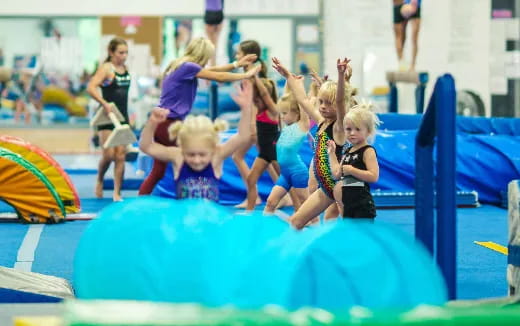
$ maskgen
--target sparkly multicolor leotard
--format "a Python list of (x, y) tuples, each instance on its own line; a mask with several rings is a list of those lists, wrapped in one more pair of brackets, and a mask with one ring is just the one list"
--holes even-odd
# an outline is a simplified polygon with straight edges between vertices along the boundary
[[(314, 174), (319, 186), (322, 190), (329, 198), (334, 199), (333, 190), (336, 182), (333, 177), (332, 174), (329, 161), (329, 157), (327, 149), (327, 144), (328, 140), (333, 140), (333, 129), (334, 121), (327, 126), (327, 127), (324, 131), (320, 132), (315, 136), (314, 143), (314, 151), (313, 164)], [(339, 145), (336, 142), (336, 156), (340, 159), (342, 155), (343, 144)], [(322, 122), (318, 127), (319, 131), (323, 124)]]
[(201, 171), (195, 171), (186, 164), (183, 164), (179, 172), (179, 176), (176, 181), (176, 190), (177, 198), (181, 199), (188, 198), (201, 198), (213, 201), (218, 202), (219, 198), (219, 181), (216, 177), (212, 165), (210, 164)]

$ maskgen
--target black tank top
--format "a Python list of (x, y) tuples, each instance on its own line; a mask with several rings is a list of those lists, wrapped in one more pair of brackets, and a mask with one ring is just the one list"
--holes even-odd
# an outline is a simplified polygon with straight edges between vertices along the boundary
[(127, 110), (128, 102), (128, 92), (129, 90), (131, 77), (127, 70), (122, 74), (120, 74), (114, 71), (115, 76), (111, 83), (106, 85), (101, 85), (102, 95), (107, 102), (114, 102), (121, 113), (125, 118), (127, 124), (128, 122), (128, 108)]
[[(364, 154), (367, 149), (372, 148), (375, 150), (371, 145), (366, 145), (356, 150), (351, 152), (351, 148), (347, 149), (347, 151), (343, 157), (341, 161), (341, 165), (351, 165), (355, 168), (362, 170), (367, 170), (367, 168), (363, 158)], [(364, 186), (368, 192), (370, 191), (370, 187), (368, 183), (364, 182)], [(352, 175), (348, 177), (353, 178)]]

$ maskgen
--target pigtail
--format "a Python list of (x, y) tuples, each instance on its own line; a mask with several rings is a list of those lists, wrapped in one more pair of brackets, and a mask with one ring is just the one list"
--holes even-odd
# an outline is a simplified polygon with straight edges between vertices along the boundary
[(177, 138), (180, 131), (183, 125), (183, 122), (181, 121), (177, 121), (175, 122), (169, 126), (168, 131), (170, 141), (174, 141)]
[(351, 108), (357, 105), (359, 104), (355, 98), (355, 97), (358, 93), (358, 88), (353, 87), (350, 83), (345, 83), (345, 96), (346, 104)]
[(216, 119), (213, 123), (214, 130), (217, 132), (219, 132), (227, 130), (229, 127), (229, 125), (227, 121), (222, 119)]

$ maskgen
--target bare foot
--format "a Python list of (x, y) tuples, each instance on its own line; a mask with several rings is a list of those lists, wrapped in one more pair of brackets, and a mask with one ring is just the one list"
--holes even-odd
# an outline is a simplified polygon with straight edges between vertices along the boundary
[(103, 198), (103, 182), (97, 181), (95, 190), (95, 194), (96, 198)]
[[(236, 208), (238, 208), (243, 209), (247, 207), (247, 197), (243, 202), (234, 206)], [(257, 197), (257, 199), (255, 205), (256, 207), (256, 205), (260, 205), (262, 202), (260, 197)]]
[(115, 194), (114, 192), (113, 197), (113, 201), (115, 202), (119, 202), (123, 201), (123, 199), (121, 195), (119, 194)]

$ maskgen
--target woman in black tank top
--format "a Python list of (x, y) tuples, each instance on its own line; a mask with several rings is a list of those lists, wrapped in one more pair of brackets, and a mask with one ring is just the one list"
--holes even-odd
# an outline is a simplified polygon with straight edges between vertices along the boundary
[[(104, 63), (98, 69), (88, 84), (87, 91), (101, 106), (107, 113), (112, 109), (109, 103), (114, 102), (125, 118), (125, 123), (128, 124), (128, 112), (127, 107), (130, 82), (130, 76), (126, 67), (125, 63), (128, 53), (128, 47), (126, 41), (120, 38), (113, 38), (108, 45), (108, 56)], [(104, 176), (112, 161), (115, 163), (114, 172), (114, 182), (113, 201), (121, 201), (121, 186), (123, 181), (126, 151), (126, 146), (119, 146), (102, 150), (102, 156), (99, 163), (95, 193), (96, 197), (103, 198), (103, 184)], [(105, 143), (111, 132), (115, 127), (111, 124), (98, 126), (97, 129), (101, 146)], [(101, 95), (98, 89), (99, 86), (101, 89)]]

